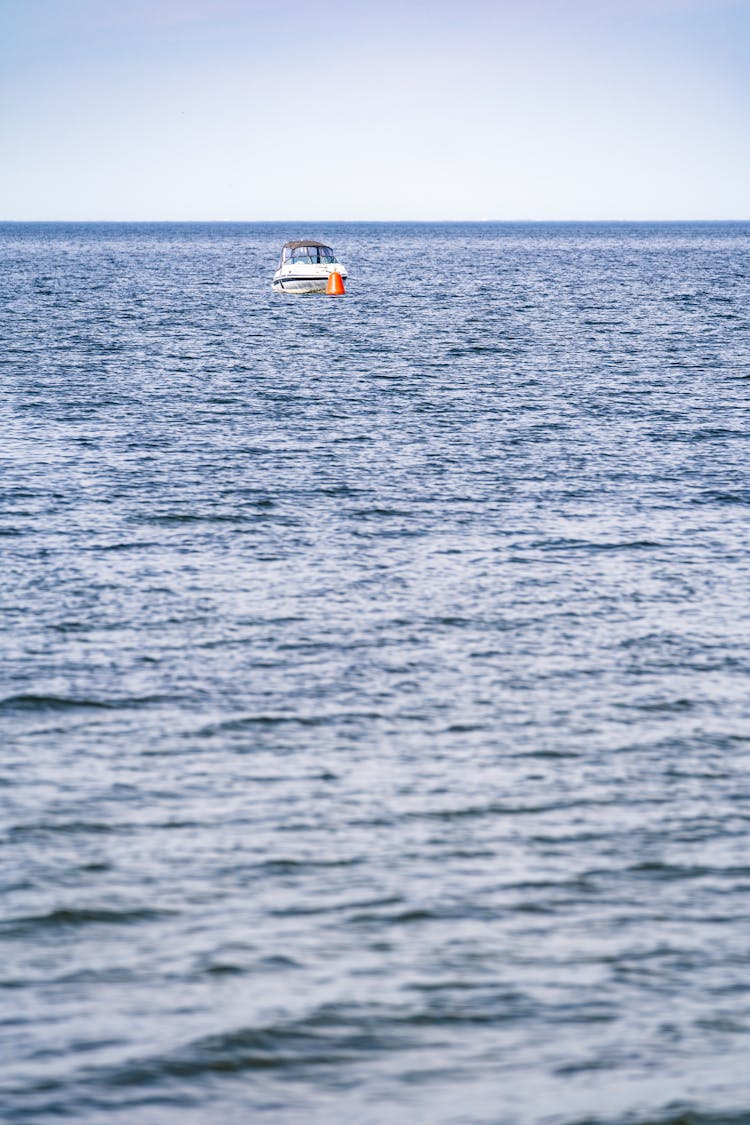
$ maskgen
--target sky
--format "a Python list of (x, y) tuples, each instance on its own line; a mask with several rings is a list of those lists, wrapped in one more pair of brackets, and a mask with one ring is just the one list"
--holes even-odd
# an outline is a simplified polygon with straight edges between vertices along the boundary
[(613, 220), (750, 219), (750, 0), (351, 0), (0, 0), (0, 220)]

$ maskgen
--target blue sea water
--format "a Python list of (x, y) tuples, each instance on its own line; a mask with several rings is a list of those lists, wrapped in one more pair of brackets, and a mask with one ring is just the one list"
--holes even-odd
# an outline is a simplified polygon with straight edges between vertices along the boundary
[[(0, 583), (0, 1121), (163, 1124), (252, 1122), (476, 1125), (750, 1121), (750, 224), (0, 225)], [(330, 241), (351, 273), (345, 298), (277, 296), (269, 287), (282, 241), (306, 235)]]

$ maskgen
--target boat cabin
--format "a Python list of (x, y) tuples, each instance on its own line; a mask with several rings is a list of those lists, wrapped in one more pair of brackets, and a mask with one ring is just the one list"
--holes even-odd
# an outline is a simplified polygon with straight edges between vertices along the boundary
[(316, 241), (305, 240), (288, 242), (282, 247), (281, 266), (291, 263), (310, 264), (335, 264), (336, 260), (334, 252), (331, 247)]

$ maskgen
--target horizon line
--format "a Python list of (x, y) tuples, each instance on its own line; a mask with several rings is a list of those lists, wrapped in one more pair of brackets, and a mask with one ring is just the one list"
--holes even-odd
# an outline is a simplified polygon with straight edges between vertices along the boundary
[(410, 218), (394, 219), (337, 219), (333, 218), (227, 219), (205, 218), (180, 219), (170, 218), (151, 219), (139, 218), (105, 218), (95, 219), (73, 218), (28, 218), (22, 219), (0, 218), (0, 224), (59, 224), (63, 225), (82, 224), (124, 224), (245, 225), (319, 224), (355, 225), (360, 224), (399, 224), (422, 225), (449, 224), (501, 225), (528, 224), (617, 224), (740, 223), (750, 223), (750, 218), (718, 218), (694, 217), (690, 218), (533, 218), (459, 218), (423, 219)]

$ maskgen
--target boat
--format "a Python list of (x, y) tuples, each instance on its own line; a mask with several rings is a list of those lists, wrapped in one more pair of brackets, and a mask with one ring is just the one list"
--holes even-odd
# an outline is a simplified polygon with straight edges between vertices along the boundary
[(307, 239), (288, 242), (284, 244), (281, 253), (280, 263), (273, 280), (272, 289), (277, 292), (304, 293), (326, 292), (329, 276), (337, 272), (344, 281), (348, 276), (346, 268), (338, 262), (331, 247), (323, 243)]

